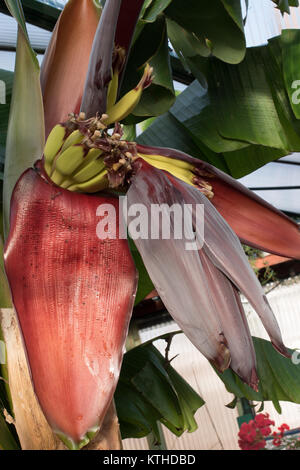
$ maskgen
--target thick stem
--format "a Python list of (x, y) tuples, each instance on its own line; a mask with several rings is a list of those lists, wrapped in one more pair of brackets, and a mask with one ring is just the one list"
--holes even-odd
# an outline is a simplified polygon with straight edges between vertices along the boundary
[(22, 340), (17, 318), (13, 308), (2, 308), (0, 311), (0, 318), (2, 331), (6, 346), (8, 361), (8, 376), (14, 411), (15, 424), (21, 445), (23, 450), (52, 450), (65, 449), (64, 445), (55, 436), (49, 426), (41, 410), (33, 390)]

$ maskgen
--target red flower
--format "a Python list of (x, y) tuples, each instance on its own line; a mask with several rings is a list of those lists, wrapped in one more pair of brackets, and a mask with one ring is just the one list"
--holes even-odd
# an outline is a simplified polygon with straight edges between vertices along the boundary
[(282, 425), (278, 427), (278, 429), (281, 433), (282, 434), (283, 434), (285, 430), (289, 430), (291, 428), (285, 423), (282, 424)]
[(240, 439), (238, 440), (239, 445), (242, 450), (260, 450), (266, 447), (266, 443), (265, 438), (271, 434), (271, 430), (270, 426), (276, 424), (270, 420), (268, 414), (258, 414), (255, 418), (247, 423), (242, 424), (238, 435)]

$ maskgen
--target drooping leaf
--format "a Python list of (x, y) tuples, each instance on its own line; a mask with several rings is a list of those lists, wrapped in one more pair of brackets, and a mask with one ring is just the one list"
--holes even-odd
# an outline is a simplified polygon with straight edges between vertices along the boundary
[(0, 179), (3, 180), (3, 175), (5, 155), (5, 148), (8, 122), (10, 105), (12, 92), (13, 80), (13, 72), (8, 71), (0, 69), (0, 106)]
[(259, 145), (250, 145), (239, 150), (229, 151), (223, 154), (223, 157), (226, 163), (230, 173), (234, 178), (240, 178), (256, 170), (266, 164), (287, 155), (287, 151)]
[[(295, 363), (290, 359), (285, 358), (276, 352), (269, 341), (255, 337), (253, 339), (256, 355), (258, 376), (260, 380), (259, 385), (259, 391), (256, 392), (242, 382), (232, 371), (228, 370), (222, 374), (218, 374), (220, 378), (224, 383), (227, 390), (239, 398), (244, 397), (251, 401), (259, 402), (272, 401), (277, 411), (281, 412), (279, 401), (287, 401), (300, 404), (300, 365)], [(289, 350), (291, 356), (293, 351)]]
[(174, 433), (179, 436), (185, 431), (193, 432), (197, 427), (194, 417), (195, 412), (205, 403), (202, 399), (172, 367), (153, 345), (150, 341), (125, 353), (118, 386), (114, 397), (123, 438), (147, 436), (152, 430), (159, 442), (159, 434), (155, 422), (160, 421)]
[(282, 58), (284, 79), (287, 92), (290, 100), (290, 104), (297, 119), (300, 119), (300, 108), (299, 91), (297, 92), (300, 86), (299, 69), (298, 65), (300, 57), (300, 34), (299, 30), (295, 29), (290, 29), (288, 30), (283, 30), (281, 35), (282, 53)]
[(137, 116), (139, 120), (146, 117), (159, 115), (168, 110), (175, 100), (175, 94), (173, 86), (172, 72), (171, 68), (165, 19), (161, 14), (155, 22), (147, 24), (143, 29), (138, 39), (134, 44), (131, 52), (125, 74), (123, 88), (121, 92), (122, 95), (134, 87), (139, 81), (142, 69), (145, 65), (147, 61), (154, 70), (154, 76), (152, 84), (143, 93), (139, 103), (135, 108), (133, 112), (133, 117)]
[[(205, 145), (196, 134), (191, 132), (187, 125), (185, 120), (193, 119), (199, 115), (197, 114), (205, 105), (201, 103), (206, 99), (203, 96), (202, 87), (196, 82), (178, 96), (174, 104), (167, 113), (155, 119), (155, 121), (148, 126), (144, 132), (137, 137), (137, 143), (144, 145), (152, 145), (170, 148), (174, 148), (210, 163), (226, 172), (229, 172), (223, 157), (217, 154)], [(208, 124), (212, 130), (210, 134), (217, 134), (213, 127)], [(179, 112), (178, 119), (175, 110)], [(197, 89), (198, 93), (194, 90)]]
[(220, 61), (213, 61), (210, 75), (209, 92), (214, 109), (214, 115), (218, 132), (225, 138), (240, 140), (249, 143), (282, 149), (289, 149), (289, 144), (282, 128), (266, 75), (263, 59), (260, 52), (260, 48), (247, 49), (246, 59), (240, 64), (235, 66), (229, 66)]
[(147, 7), (143, 13), (142, 18), (144, 22), (151, 22), (155, 21), (158, 15), (164, 11), (171, 2), (173, 0), (152, 0), (148, 7)]
[(8, 220), (11, 194), (14, 186), (17, 180), (23, 171), (32, 165), (34, 161), (42, 156), (44, 141), (44, 122), (43, 107), (39, 76), (39, 66), (35, 54), (30, 46), (20, 2), (18, 1), (9, 0), (7, 4), (13, 14), (18, 22), (18, 34), (15, 71), (7, 135), (4, 177), (4, 198), (3, 202), (4, 218), (4, 225), (7, 231), (9, 224)]
[(212, 54), (222, 60), (229, 63), (239, 63), (244, 57), (246, 49), (240, 0), (234, 0), (230, 2), (226, 0), (216, 0), (209, 2), (201, 2), (201, 6), (197, 0), (189, 1), (189, 8), (186, 7), (186, 2), (179, 0), (173, 0), (165, 11), (165, 14), (172, 20), (194, 34), (203, 41), (205, 41)]
[(286, 13), (290, 14), (290, 7), (298, 7), (299, 5), (299, 1), (297, 0), (271, 0), (276, 4), (276, 8), (278, 8), (282, 14)]

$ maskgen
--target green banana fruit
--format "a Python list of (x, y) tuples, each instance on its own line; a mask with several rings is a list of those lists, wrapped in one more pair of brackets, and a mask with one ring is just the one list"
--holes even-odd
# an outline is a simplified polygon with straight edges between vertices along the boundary
[(84, 136), (79, 130), (75, 130), (68, 136), (63, 145), (61, 149), (61, 152), (63, 152), (68, 148), (73, 145), (74, 145), (78, 144), (82, 142), (84, 138)]
[(45, 169), (48, 175), (50, 175), (52, 167), (53, 162), (57, 154), (61, 148), (63, 144), (66, 133), (66, 128), (60, 124), (58, 124), (53, 128), (48, 137), (44, 149), (44, 161)]
[(107, 171), (106, 169), (102, 171), (97, 175), (89, 180), (82, 183), (74, 184), (68, 187), (67, 189), (71, 191), (74, 191), (90, 193), (98, 192), (108, 187)]
[(68, 176), (70, 175), (82, 164), (85, 153), (85, 149), (80, 145), (76, 145), (68, 148), (58, 156), (55, 162), (55, 170), (63, 175)]
[(119, 75), (118, 71), (114, 71), (116, 72), (113, 72), (111, 81), (109, 82), (107, 94), (107, 104), (106, 109), (111, 109), (114, 105), (116, 103), (118, 90), (119, 82)]

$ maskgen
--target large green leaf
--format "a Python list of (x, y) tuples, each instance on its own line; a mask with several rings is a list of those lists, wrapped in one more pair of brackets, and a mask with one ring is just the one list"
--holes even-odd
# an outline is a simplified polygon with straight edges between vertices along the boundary
[(168, 40), (165, 20), (163, 15), (159, 15), (154, 23), (146, 24), (139, 36), (132, 49), (126, 70), (123, 86), (121, 93), (123, 95), (137, 84), (140, 78), (141, 70), (147, 62), (154, 68), (154, 78), (151, 86), (144, 91), (140, 101), (133, 112), (134, 116), (138, 116), (138, 121), (147, 117), (160, 115), (168, 110), (175, 100), (175, 95), (173, 85), (172, 73), (168, 45)]
[(142, 17), (143, 21), (147, 22), (151, 22), (155, 21), (158, 15), (164, 11), (171, 2), (173, 0), (152, 0), (147, 6), (144, 11)]
[(170, 113), (190, 132), (197, 142), (201, 141), (207, 147), (212, 151), (217, 153), (236, 150), (243, 148), (250, 144), (236, 140), (224, 139), (218, 132), (208, 92), (195, 80), (184, 92), (179, 95), (174, 106), (170, 109)]
[(258, 145), (251, 145), (239, 150), (233, 151), (229, 151), (223, 154), (226, 163), (230, 173), (234, 178), (240, 178), (256, 170), (262, 166), (281, 157), (285, 156), (288, 152), (283, 150), (277, 149), (270, 147), (266, 147)]
[(208, 2), (202, 2), (199, 6), (199, 0), (190, 0), (187, 7), (186, 1), (182, 0), (173, 0), (165, 11), (167, 16), (185, 29), (196, 35), (202, 43), (205, 42), (212, 54), (216, 57), (229, 63), (239, 63), (244, 57), (246, 49), (240, 0), (211, 0)]
[[(211, 60), (206, 70), (208, 89), (195, 81), (181, 94), (169, 111), (158, 119), (139, 136), (139, 143), (177, 148), (212, 164), (238, 178), (247, 174), (267, 163), (295, 151), (300, 151), (300, 121), (296, 118), (291, 105), (285, 72), (289, 69), (290, 62), (285, 51), (288, 34), (286, 30), (281, 37), (271, 39), (268, 45), (248, 49), (245, 59), (237, 65), (231, 65), (217, 59)], [(292, 35), (294, 49), (297, 41), (300, 49), (300, 35)], [(190, 48), (187, 44), (185, 51)]]
[(5, 154), (5, 148), (7, 132), (8, 121), (12, 90), (13, 82), (13, 72), (5, 71), (7, 70), (0, 69), (0, 84), (1, 88), (0, 111), (0, 179), (3, 180), (3, 174)]
[(292, 29), (294, 30), (283, 30), (281, 38), (283, 52), (282, 56), (283, 64), (284, 78), (286, 87), (290, 101), (290, 103), (295, 115), (299, 120), (300, 116), (300, 103), (299, 94), (300, 80), (299, 71), (300, 49), (300, 30)]
[(10, 199), (13, 188), (17, 180), (24, 170), (31, 166), (42, 155), (44, 143), (44, 130), (43, 107), (39, 76), (39, 66), (35, 55), (29, 43), (23, 14), (20, 2), (16, 0), (7, 0), (7, 5), (11, 12), (15, 17), (18, 23), (18, 34), (16, 60), (14, 79), (7, 135), (6, 147), (4, 189), (4, 224), (7, 230), (8, 226)]
[(124, 357), (120, 377), (115, 395), (115, 401), (122, 434), (122, 438), (137, 437), (143, 437), (153, 432), (158, 442), (160, 438), (156, 423), (160, 421), (179, 437), (184, 431), (193, 432), (197, 427), (193, 414), (205, 403), (202, 399), (172, 367), (153, 345), (150, 341), (127, 352)]
[[(292, 360), (284, 357), (277, 352), (269, 341), (255, 337), (254, 336), (253, 339), (256, 355), (258, 376), (260, 380), (259, 385), (259, 389), (258, 393), (242, 382), (235, 373), (230, 370), (226, 370), (223, 374), (218, 373), (219, 377), (224, 383), (228, 391), (240, 398), (244, 397), (251, 401), (263, 402), (266, 401), (272, 401), (276, 409), (280, 414), (281, 410), (279, 401), (287, 401), (300, 404), (300, 364), (294, 364)], [(294, 352), (290, 350), (291, 355)]]
[(222, 136), (226, 138), (239, 140), (254, 144), (283, 149), (289, 148), (289, 143), (281, 125), (269, 84), (267, 79), (264, 60), (260, 47), (247, 50), (246, 58), (242, 63), (235, 66), (230, 66), (220, 61), (213, 61), (210, 74), (209, 91), (213, 106), (217, 129)]
[(204, 37), (199, 37), (183, 28), (174, 21), (167, 19), (167, 28), (169, 40), (170, 40), (175, 52), (182, 63), (187, 72), (191, 72), (196, 79), (204, 86), (206, 85), (205, 74), (209, 62), (205, 59), (210, 55), (210, 49), (208, 48)]

